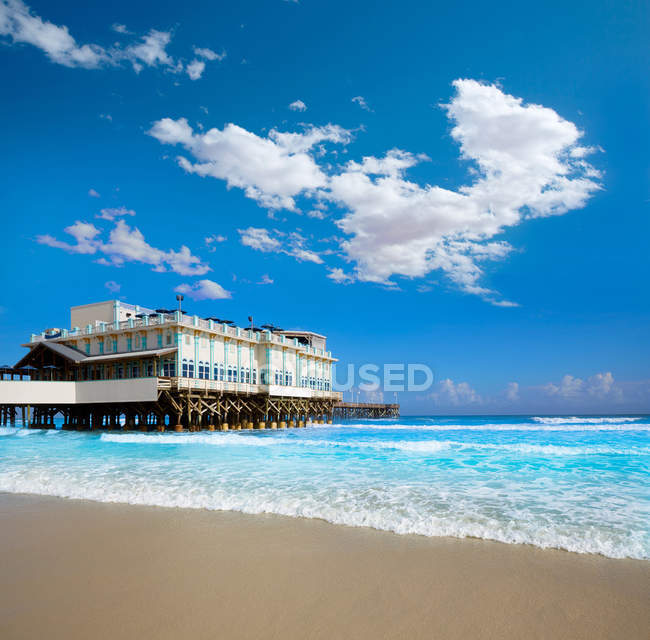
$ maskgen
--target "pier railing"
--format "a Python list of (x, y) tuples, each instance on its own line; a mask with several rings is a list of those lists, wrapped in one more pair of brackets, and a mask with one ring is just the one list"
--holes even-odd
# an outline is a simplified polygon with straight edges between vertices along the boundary
[(159, 378), (159, 389), (169, 389), (224, 392), (242, 394), (262, 394), (266, 395), (334, 400), (338, 403), (342, 397), (342, 393), (333, 391), (315, 390), (308, 387), (285, 385), (269, 385), (241, 383), (202, 379), (178, 377), (176, 378)]

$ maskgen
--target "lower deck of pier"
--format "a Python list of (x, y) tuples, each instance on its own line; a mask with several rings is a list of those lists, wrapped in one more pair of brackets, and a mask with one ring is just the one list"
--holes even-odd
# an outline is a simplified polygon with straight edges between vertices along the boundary
[(332, 399), (322, 399), (290, 397), (274, 397), (266, 395), (214, 394), (186, 391), (162, 390), (157, 401), (148, 402), (75, 404), (71, 405), (0, 405), (0, 424), (4, 426), (20, 424), (35, 428), (54, 428), (57, 415), (62, 419), (64, 429), (85, 430), (119, 429), (149, 431), (172, 429), (177, 431), (220, 430), (238, 429), (299, 427), (309, 423), (331, 423), (334, 413)]

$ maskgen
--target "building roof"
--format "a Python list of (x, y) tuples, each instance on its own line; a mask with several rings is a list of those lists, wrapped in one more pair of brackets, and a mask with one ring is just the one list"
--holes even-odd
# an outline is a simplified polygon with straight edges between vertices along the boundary
[(175, 347), (169, 347), (152, 350), (146, 350), (118, 353), (90, 356), (86, 356), (83, 361), (83, 364), (90, 363), (103, 362), (113, 360), (120, 360), (147, 357), (156, 357), (169, 354), (175, 352), (177, 348)]
[(77, 363), (81, 362), (87, 357), (82, 352), (72, 347), (60, 343), (43, 340), (36, 343), (27, 354), (16, 364), (14, 368), (20, 368), (26, 365), (33, 358), (34, 354), (43, 349), (49, 350), (72, 362)]
[(282, 330), (277, 333), (286, 335), (297, 336), (312, 336), (320, 338), (326, 339), (326, 336), (317, 333), (312, 331), (300, 330)]
[(171, 347), (152, 350), (148, 350), (120, 353), (116, 353), (101, 355), (89, 356), (77, 349), (61, 343), (44, 341), (40, 341), (12, 368), (16, 369), (26, 365), (35, 354), (42, 349), (48, 349), (75, 364), (82, 364), (147, 357), (155, 357), (165, 355), (176, 351), (176, 347)]

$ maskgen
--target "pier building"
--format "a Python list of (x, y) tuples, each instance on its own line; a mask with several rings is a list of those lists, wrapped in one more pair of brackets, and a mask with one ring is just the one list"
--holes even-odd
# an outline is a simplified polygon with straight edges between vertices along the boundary
[(49, 329), (30, 336), (27, 353), (16, 365), (0, 368), (0, 423), (11, 423), (21, 411), (23, 422), (35, 427), (53, 426), (55, 414), (63, 416), (64, 428), (87, 429), (197, 430), (201, 429), (280, 428), (330, 421), (342, 395), (332, 390), (332, 365), (336, 360), (326, 346), (326, 336), (310, 331), (286, 330), (269, 325), (240, 327), (230, 321), (214, 317), (204, 318), (179, 310), (152, 309), (112, 300), (70, 308), (70, 328)]

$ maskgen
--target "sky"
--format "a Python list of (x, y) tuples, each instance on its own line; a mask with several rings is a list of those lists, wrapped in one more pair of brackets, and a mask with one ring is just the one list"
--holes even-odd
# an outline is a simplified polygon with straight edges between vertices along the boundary
[[(421, 363), (435, 372), (432, 388), (398, 394), (403, 413), (637, 413), (650, 411), (649, 90), (649, 4), (642, 2), (439, 3), (324, 0), (156, 3), (0, 0), (0, 119), (2, 130), (2, 276), (0, 364), (17, 362), (31, 333), (69, 325), (69, 306), (114, 298), (149, 307), (174, 307), (176, 292), (182, 292), (189, 312), (278, 325), (321, 332), (341, 364)], [(381, 399), (381, 391), (361, 391), (361, 399)]]

